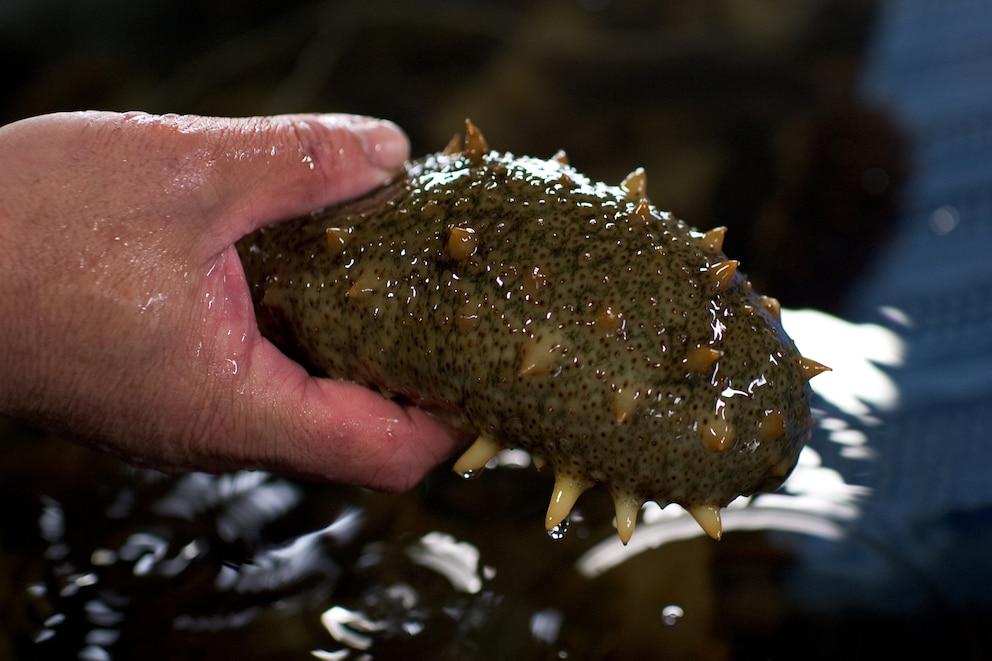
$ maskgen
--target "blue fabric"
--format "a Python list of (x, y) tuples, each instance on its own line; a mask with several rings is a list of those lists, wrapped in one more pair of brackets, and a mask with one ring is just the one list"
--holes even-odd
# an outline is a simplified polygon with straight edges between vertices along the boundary
[(927, 608), (937, 603), (956, 607), (992, 603), (992, 442), (988, 428), (992, 405), (992, 3), (981, 0), (891, 0), (883, 2), (859, 92), (866, 101), (887, 109), (911, 136), (912, 172), (896, 238), (854, 294), (845, 317), (854, 322), (881, 322), (880, 308), (895, 307), (907, 315), (911, 324), (899, 329), (908, 349), (905, 364), (890, 373), (902, 393), (898, 409), (880, 414), (883, 423), (866, 431), (877, 455), (864, 482), (874, 491), (845, 543), (810, 542), (794, 585), (796, 598), (810, 606), (835, 608), (848, 605), (886, 609)]

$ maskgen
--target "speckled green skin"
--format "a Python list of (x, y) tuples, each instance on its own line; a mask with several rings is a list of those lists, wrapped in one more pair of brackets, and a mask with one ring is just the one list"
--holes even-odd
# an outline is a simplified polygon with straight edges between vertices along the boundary
[[(636, 201), (626, 189), (592, 182), (563, 163), (491, 152), (470, 155), (439, 153), (409, 164), (407, 176), (360, 200), (255, 232), (239, 244), (263, 333), (316, 372), (351, 380), (418, 403), (455, 427), (486, 433), (508, 447), (520, 447), (548, 460), (557, 474), (605, 483), (617, 498), (723, 506), (737, 495), (776, 488), (792, 469), (810, 427), (809, 390), (796, 350), (762, 299), (740, 273), (719, 292), (707, 268), (727, 258), (687, 224), (651, 208), (649, 217), (635, 213)], [(699, 345), (723, 352), (714, 364), (693, 370), (682, 359)], [(730, 432), (724, 449), (715, 449), (705, 438), (712, 424)], [(451, 229), (474, 229), (475, 246), (461, 251)], [(779, 416), (778, 433), (758, 432), (769, 413)]]

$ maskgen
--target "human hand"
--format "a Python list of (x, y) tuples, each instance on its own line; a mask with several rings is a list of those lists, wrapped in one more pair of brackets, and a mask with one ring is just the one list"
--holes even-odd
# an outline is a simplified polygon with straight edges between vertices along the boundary
[(398, 404), (354, 384), (312, 377), (259, 334), (245, 277), (233, 243), (255, 228), (362, 194), (395, 174), (408, 154), (407, 138), (391, 123), (355, 117), (306, 115), (237, 119), (88, 112), (48, 115), (13, 123), (0, 129), (0, 411), (68, 433), (137, 464), (169, 471), (256, 468), (395, 491), (409, 488), (467, 440), (419, 410)]

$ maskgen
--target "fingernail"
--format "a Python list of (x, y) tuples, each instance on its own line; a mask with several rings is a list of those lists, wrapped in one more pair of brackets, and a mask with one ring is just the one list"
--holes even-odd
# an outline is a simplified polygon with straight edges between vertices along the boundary
[(353, 132), (358, 138), (369, 162), (374, 166), (391, 172), (400, 168), (409, 156), (409, 140), (402, 130), (393, 122), (369, 117), (354, 115), (350, 116), (332, 115), (327, 118), (340, 127), (344, 118), (343, 125)]

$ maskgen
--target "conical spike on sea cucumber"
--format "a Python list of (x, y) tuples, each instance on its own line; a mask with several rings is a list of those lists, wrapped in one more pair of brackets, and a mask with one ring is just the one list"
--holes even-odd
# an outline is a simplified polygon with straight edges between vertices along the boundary
[(546, 517), (546, 530), (551, 531), (567, 517), (578, 498), (584, 491), (593, 486), (594, 482), (583, 478), (564, 475), (556, 475), (555, 483)]
[(615, 335), (622, 332), (624, 327), (624, 319), (622, 314), (611, 306), (607, 306), (598, 313), (593, 322), (596, 329), (604, 335), (608, 337)]
[(785, 419), (782, 413), (777, 411), (773, 411), (764, 415), (758, 425), (757, 440), (761, 443), (771, 442), (781, 437), (785, 431)]
[(766, 310), (773, 318), (776, 322), (781, 323), (781, 305), (778, 299), (763, 294), (760, 298)]
[(641, 508), (642, 500), (634, 496), (628, 495), (619, 495), (614, 492), (613, 497), (615, 507), (617, 532), (621, 542), (625, 545), (629, 542), (635, 528), (638, 514)]
[(809, 358), (800, 356), (799, 361), (799, 365), (804, 377), (808, 380), (819, 374), (827, 371), (831, 371), (831, 368)]
[(360, 302), (366, 299), (380, 286), (381, 280), (378, 274), (372, 271), (368, 271), (360, 274), (347, 291), (345, 296), (351, 301), (356, 301)]
[(462, 152), (464, 147), (461, 135), (455, 133), (441, 152), (443, 155), (450, 156), (456, 155)]
[(721, 252), (727, 229), (725, 226), (719, 226), (706, 231), (700, 241), (711, 251), (716, 252)]
[(646, 197), (646, 174), (644, 168), (639, 167), (628, 174), (620, 184), (620, 188), (625, 192), (625, 198), (629, 201), (635, 201)]
[(484, 433), (479, 435), (473, 443), (461, 456), (455, 463), (453, 467), (454, 472), (463, 476), (471, 476), (484, 468), (486, 464), (502, 450), (503, 446), (492, 437)]
[(789, 475), (795, 466), (795, 461), (791, 457), (787, 457), (770, 463), (770, 475), (778, 478), (783, 479)]
[(642, 223), (649, 223), (653, 218), (653, 216), (650, 204), (647, 198), (641, 198), (636, 204), (629, 217), (634, 219)]
[(617, 389), (614, 395), (612, 410), (617, 423), (623, 423), (637, 411), (640, 392), (635, 388), (627, 386)]
[(703, 425), (700, 439), (704, 447), (711, 452), (721, 452), (731, 447), (736, 437), (736, 431), (732, 423), (722, 418), (716, 418), (707, 424)]
[(701, 527), (706, 534), (715, 540), (720, 540), (722, 536), (722, 524), (721, 520), (720, 507), (713, 505), (705, 505), (702, 504), (686, 507), (687, 512), (692, 516)]
[(261, 305), (270, 308), (281, 309), (285, 309), (290, 300), (290, 293), (287, 286), (279, 283), (274, 283), (265, 288), (261, 301)]
[(482, 157), (489, 152), (489, 147), (487, 141), (479, 129), (470, 120), (466, 119), (466, 130), (464, 146), (464, 153), (467, 158), (474, 163), (481, 162)]
[(333, 257), (339, 255), (345, 249), (350, 233), (350, 228), (329, 227), (325, 230), (327, 251), (329, 256)]
[(730, 286), (737, 271), (739, 263), (737, 260), (726, 260), (710, 265), (707, 269), (707, 273), (716, 291), (724, 291)]
[(550, 159), (562, 165), (569, 165), (569, 160), (567, 154), (564, 150), (559, 149)]
[(474, 228), (465, 228), (456, 226), (451, 229), (446, 246), (449, 256), (457, 261), (463, 261), (475, 254), (478, 246), (478, 238)]
[(535, 266), (525, 270), (521, 276), (519, 288), (520, 292), (524, 294), (526, 300), (536, 300), (545, 290), (548, 285), (548, 277), (540, 268)]
[(558, 354), (561, 346), (560, 339), (552, 331), (547, 331), (542, 335), (535, 335), (533, 339), (528, 340), (521, 353), (520, 366), (517, 373), (521, 376), (547, 374), (558, 358)]
[(708, 373), (719, 358), (723, 356), (723, 352), (708, 346), (698, 346), (688, 350), (685, 357), (682, 361), (683, 365), (692, 373)]

